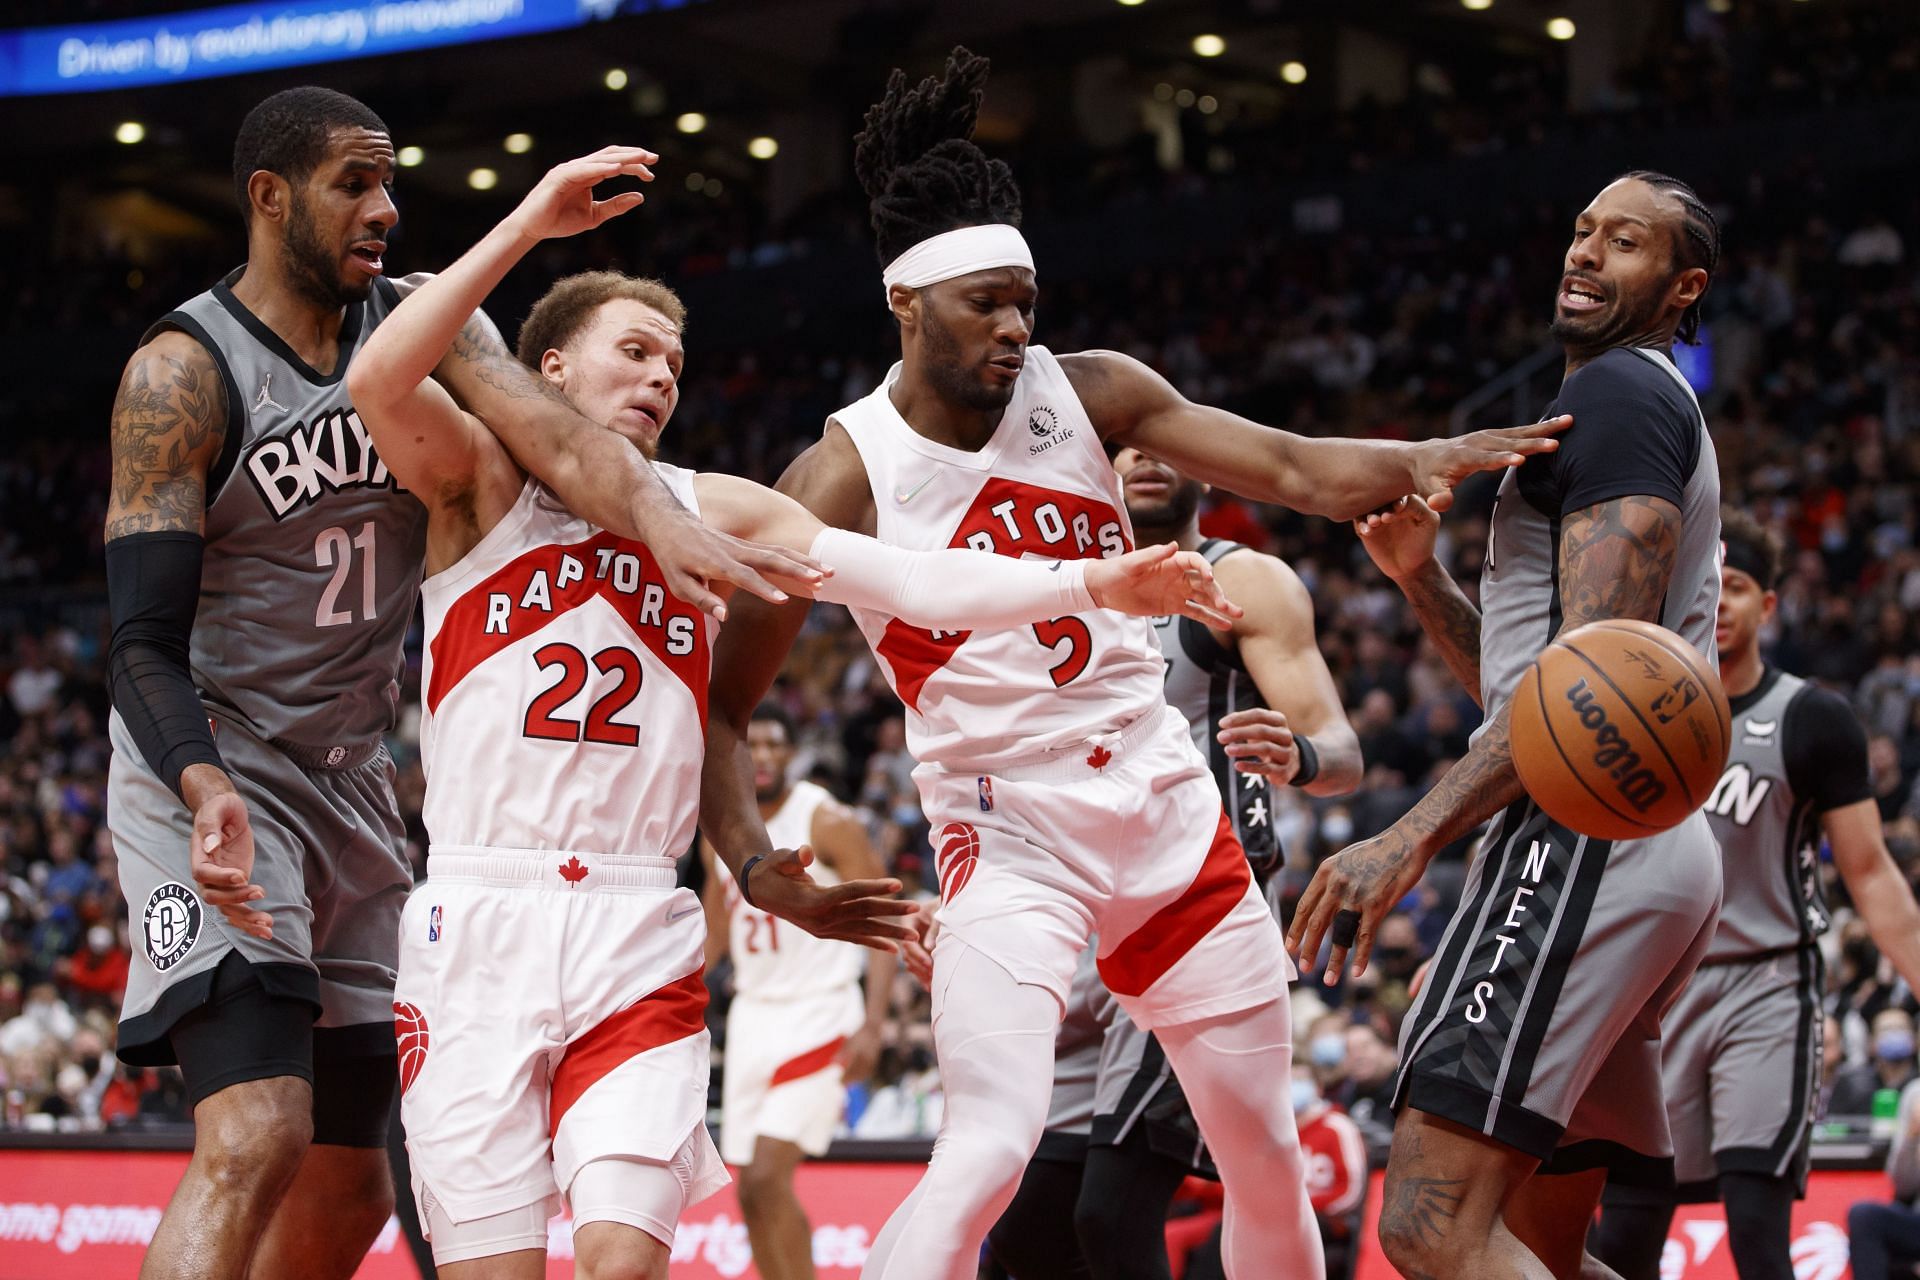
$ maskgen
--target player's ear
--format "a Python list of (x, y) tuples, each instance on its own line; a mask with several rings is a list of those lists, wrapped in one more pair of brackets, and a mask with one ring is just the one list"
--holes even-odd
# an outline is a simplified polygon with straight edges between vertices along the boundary
[(896, 322), (903, 330), (913, 327), (917, 324), (920, 301), (920, 292), (902, 284), (893, 284), (888, 290), (888, 304)]
[(564, 387), (566, 375), (566, 358), (560, 350), (550, 348), (542, 356), (539, 368), (541, 375), (548, 381), (558, 387)]
[(1705, 269), (1696, 267), (1685, 270), (1677, 275), (1670, 289), (1670, 301), (1682, 310), (1696, 302), (1705, 293), (1710, 279), (1709, 274)]
[(288, 214), (292, 197), (291, 185), (282, 176), (261, 168), (253, 172), (248, 179), (247, 192), (253, 214), (275, 222), (283, 221)]

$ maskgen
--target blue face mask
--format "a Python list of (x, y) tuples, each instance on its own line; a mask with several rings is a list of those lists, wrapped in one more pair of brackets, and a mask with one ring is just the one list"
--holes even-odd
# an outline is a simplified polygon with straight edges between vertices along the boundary
[(1314, 1066), (1324, 1068), (1333, 1068), (1342, 1064), (1346, 1055), (1346, 1047), (1344, 1038), (1339, 1036), (1322, 1036), (1313, 1039), (1309, 1045), (1309, 1059)]
[(1320, 1093), (1312, 1081), (1294, 1077), (1291, 1082), (1291, 1099), (1294, 1112), (1298, 1114), (1310, 1108), (1320, 1100)]
[(1906, 1061), (1913, 1058), (1915, 1051), (1915, 1036), (1907, 1031), (1892, 1030), (1879, 1034), (1875, 1040), (1875, 1053), (1878, 1058), (1889, 1063)]

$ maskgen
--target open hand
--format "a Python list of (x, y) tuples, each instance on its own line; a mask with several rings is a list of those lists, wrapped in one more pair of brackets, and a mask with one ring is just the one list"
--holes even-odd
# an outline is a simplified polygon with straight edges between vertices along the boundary
[(507, 219), (521, 234), (534, 239), (564, 237), (595, 228), (643, 203), (645, 197), (638, 191), (623, 192), (604, 200), (594, 200), (593, 188), (600, 183), (623, 175), (651, 182), (653, 175), (649, 165), (659, 160), (657, 155), (639, 147), (609, 146), (591, 155), (562, 163), (549, 170)]
[(899, 893), (902, 883), (893, 879), (852, 880), (829, 886), (820, 885), (805, 869), (814, 861), (811, 848), (805, 845), (796, 850), (777, 850), (752, 867), (747, 886), (752, 904), (819, 937), (857, 943), (880, 951), (897, 952), (901, 943), (915, 940), (916, 932), (897, 918), (915, 913), (915, 904), (890, 896)]
[(910, 975), (924, 988), (931, 990), (932, 983), (933, 953), (940, 931), (937, 915), (938, 901), (920, 903), (916, 915), (909, 923), (917, 936), (903, 942), (900, 947), (901, 958)]
[(1229, 601), (1214, 579), (1211, 565), (1198, 553), (1180, 550), (1174, 542), (1139, 549), (1121, 556), (1089, 562), (1086, 569), (1087, 590), (1099, 606), (1138, 616), (1158, 617), (1179, 614), (1218, 628), (1226, 628), (1245, 611)]
[(783, 547), (747, 541), (709, 527), (680, 508), (668, 513), (663, 511), (645, 537), (673, 595), (723, 622), (727, 615), (725, 600), (716, 587), (740, 587), (774, 604), (785, 603), (789, 596), (768, 578), (774, 574), (815, 588), (831, 573), (816, 560), (800, 552)]
[(1283, 712), (1269, 708), (1255, 708), (1230, 713), (1220, 718), (1216, 736), (1237, 772), (1264, 776), (1275, 786), (1286, 786), (1298, 772), (1300, 760), (1288, 719)]
[(1375, 565), (1391, 580), (1400, 581), (1417, 573), (1434, 559), (1440, 518), (1422, 497), (1411, 496), (1355, 520), (1354, 528)]
[[(1358, 978), (1366, 969), (1378, 924), (1419, 879), (1424, 865), (1405, 838), (1392, 828), (1380, 835), (1353, 845), (1323, 861), (1296, 907), (1287, 941), (1304, 971), (1317, 959), (1322, 940), (1331, 929), (1334, 941), (1323, 977), (1328, 986), (1336, 982), (1351, 953), (1351, 975)], [(1353, 912), (1359, 919), (1353, 934), (1344, 937), (1335, 920), (1341, 912)]]
[(190, 867), (203, 900), (220, 911), (230, 924), (259, 939), (272, 938), (272, 916), (249, 905), (266, 897), (264, 889), (250, 881), (254, 857), (254, 843), (246, 804), (237, 793), (227, 789), (204, 799), (194, 813)]
[(1454, 488), (1475, 473), (1500, 470), (1523, 463), (1528, 456), (1557, 449), (1558, 442), (1554, 437), (1574, 421), (1567, 414), (1540, 423), (1511, 429), (1480, 430), (1457, 438), (1428, 440), (1413, 445), (1413, 493), (1423, 497), (1432, 510), (1442, 513), (1452, 505)]

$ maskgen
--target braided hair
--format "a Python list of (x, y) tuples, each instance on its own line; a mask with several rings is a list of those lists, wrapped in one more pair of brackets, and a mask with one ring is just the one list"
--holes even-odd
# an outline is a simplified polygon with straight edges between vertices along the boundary
[(854, 171), (870, 199), (870, 214), (879, 259), (883, 267), (914, 245), (939, 234), (965, 226), (1001, 223), (1019, 226), (1021, 215), (1020, 192), (1006, 163), (988, 157), (971, 141), (990, 61), (956, 45), (939, 79), (928, 77), (910, 89), (903, 70), (893, 69), (881, 100), (870, 107), (855, 141)]
[[(1679, 270), (1702, 268), (1711, 276), (1716, 269), (1720, 252), (1720, 234), (1716, 219), (1705, 203), (1687, 183), (1666, 174), (1648, 170), (1634, 170), (1621, 175), (1621, 180), (1632, 179), (1674, 196), (1683, 207), (1682, 227), (1675, 233), (1674, 260)], [(1706, 292), (1704, 288), (1701, 297), (1696, 299), (1683, 314), (1676, 331), (1676, 338), (1689, 345), (1696, 345), (1700, 319), (1700, 308)]]

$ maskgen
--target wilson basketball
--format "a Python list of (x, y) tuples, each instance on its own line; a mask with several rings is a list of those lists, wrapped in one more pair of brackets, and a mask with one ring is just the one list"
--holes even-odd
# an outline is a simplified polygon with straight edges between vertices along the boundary
[(1583, 625), (1554, 639), (1522, 676), (1512, 706), (1511, 741), (1517, 772), (1529, 795), (1557, 822), (1592, 837), (1617, 840), (1648, 836), (1675, 826), (1703, 804), (1726, 764), (1730, 741), (1730, 712), (1720, 680), (1696, 649), (1670, 630), (1638, 620), (1606, 620)]

